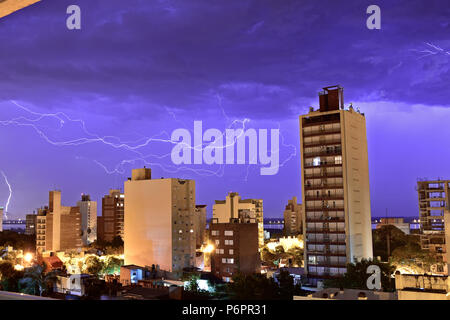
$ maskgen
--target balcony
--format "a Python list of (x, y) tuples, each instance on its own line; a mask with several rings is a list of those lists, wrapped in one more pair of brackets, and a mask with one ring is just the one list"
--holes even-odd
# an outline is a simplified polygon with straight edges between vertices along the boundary
[(310, 147), (323, 146), (339, 144), (341, 143), (341, 139), (333, 139), (325, 140), (323, 139), (322, 141), (318, 141), (306, 142), (303, 143), (303, 147)]
[(305, 196), (305, 200), (344, 200), (344, 195), (342, 194), (338, 195), (334, 195), (330, 194), (331, 195), (325, 194), (321, 194), (317, 195), (307, 195)]
[(308, 137), (324, 135), (328, 134), (332, 134), (341, 133), (341, 128), (329, 128), (331, 129), (326, 129), (320, 130), (322, 129), (317, 130), (303, 131), (303, 137)]
[(306, 245), (310, 244), (319, 245), (323, 245), (327, 244), (334, 245), (346, 245), (346, 242), (344, 241), (337, 241), (329, 240), (327, 241), (324, 239), (320, 241), (316, 240), (312, 241), (307, 240), (306, 243)]
[(306, 190), (324, 189), (339, 189), (343, 188), (343, 183), (337, 183), (333, 184), (326, 184), (310, 185), (306, 184), (305, 187)]
[(318, 178), (316, 179), (323, 178), (333, 178), (342, 177), (342, 171), (332, 172), (328, 172), (324, 171), (326, 172), (321, 173), (305, 174), (304, 177), (306, 179), (311, 179)]
[(307, 233), (312, 234), (345, 234), (345, 230), (340, 230), (342, 229), (336, 230), (337, 229), (332, 230), (323, 228), (321, 229), (317, 229), (307, 228), (306, 231)]
[(311, 152), (305, 153), (303, 154), (304, 158), (307, 158), (319, 156), (333, 156), (342, 155), (342, 151), (341, 149), (338, 149), (334, 150), (328, 150)]
[(311, 162), (307, 162), (304, 164), (304, 168), (313, 168), (330, 167), (342, 167), (342, 163), (337, 163), (333, 161), (328, 162), (326, 161), (322, 161), (316, 164), (315, 164)]
[(307, 250), (307, 253), (310, 255), (323, 256), (328, 256), (326, 257), (333, 256), (342, 257), (346, 257), (346, 252), (342, 250), (334, 251), (328, 250), (330, 251), (324, 251), (326, 250), (320, 251), (313, 251)]
[(306, 218), (306, 222), (317, 223), (326, 223), (331, 222), (329, 223), (345, 222), (345, 220), (342, 216), (342, 218), (336, 217), (330, 217), (326, 218), (314, 218), (312, 219)]
[(315, 211), (342, 211), (344, 210), (344, 206), (311, 206), (309, 207), (307, 206), (305, 211), (310, 211), (308, 212)]

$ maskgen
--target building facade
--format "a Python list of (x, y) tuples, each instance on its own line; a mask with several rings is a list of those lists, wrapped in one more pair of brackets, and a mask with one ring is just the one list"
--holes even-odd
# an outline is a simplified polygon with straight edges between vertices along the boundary
[[(450, 196), (450, 180), (430, 180), (428, 181), (418, 181), (417, 187), (418, 193), (421, 242), (421, 246), (423, 250), (427, 250), (436, 254), (438, 263), (447, 264), (446, 233), (450, 232), (445, 225), (445, 212), (449, 210)], [(441, 264), (435, 272), (445, 272)]]
[(110, 242), (116, 237), (124, 238), (124, 206), (125, 200), (124, 194), (120, 190), (116, 189), (110, 189), (108, 195), (105, 195), (102, 199), (102, 215), (97, 218), (97, 238), (100, 240)]
[(308, 114), (300, 116), (300, 128), (302, 191), (304, 215), (303, 217), (305, 246), (305, 267), (308, 277), (314, 284), (320, 279), (332, 278), (343, 275), (346, 271), (346, 264), (364, 258), (372, 258), (372, 243), (368, 159), (365, 118), (364, 114), (354, 110), (351, 106), (344, 111), (343, 88), (339, 86), (325, 88), (319, 95), (320, 108), (315, 111), (312, 107)]
[(211, 272), (216, 276), (227, 282), (231, 281), (233, 276), (237, 273), (252, 274), (261, 272), (261, 263), (259, 251), (259, 230), (257, 221), (255, 220), (243, 224), (239, 219), (231, 218), (228, 223), (219, 223), (217, 218), (213, 218), (210, 224), (210, 240), (215, 248), (211, 255)]
[(3, 214), (4, 208), (2, 207), (0, 207), (0, 232), (4, 231), (3, 230)]
[(29, 214), (27, 215), (26, 216), (26, 225), (25, 234), (28, 235), (34, 235), (36, 234), (37, 216), (36, 214)]
[(213, 206), (213, 218), (217, 219), (218, 223), (228, 223), (232, 219), (238, 219), (244, 222), (252, 220), (255, 220), (258, 225), (259, 243), (261, 249), (264, 245), (264, 232), (263, 209), (263, 200), (259, 199), (241, 199), (238, 193), (231, 192), (227, 195), (226, 200), (216, 200)]
[(97, 202), (91, 200), (89, 195), (82, 194), (81, 201), (76, 202), (81, 214), (81, 224), (82, 240), (84, 247), (92, 243), (97, 240)]
[(49, 206), (38, 210), (36, 234), (36, 248), (39, 253), (48, 252), (64, 251), (81, 250), (82, 245), (81, 232), (81, 215), (78, 207), (61, 206), (61, 191), (50, 191), (49, 196)]
[(176, 278), (180, 276), (183, 268), (194, 267), (196, 252), (195, 215), (195, 181), (171, 178), (167, 179), (151, 179), (151, 169), (144, 168), (132, 170), (132, 176), (125, 184), (124, 251), (126, 265), (150, 266), (155, 263), (162, 270), (166, 271), (170, 277)]
[(303, 234), (303, 209), (302, 205), (297, 202), (297, 197), (293, 197), (293, 199), (289, 200), (284, 212), (284, 227), (285, 235), (291, 236), (301, 234)]
[(195, 208), (195, 215), (194, 232), (196, 236), (196, 248), (198, 249), (202, 247), (202, 245), (206, 242), (207, 238), (206, 231), (206, 215), (207, 217), (206, 205), (196, 205)]

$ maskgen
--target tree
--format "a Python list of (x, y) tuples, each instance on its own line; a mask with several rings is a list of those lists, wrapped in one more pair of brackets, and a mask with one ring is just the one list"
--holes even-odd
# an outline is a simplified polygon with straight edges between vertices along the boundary
[(415, 273), (419, 274), (426, 273), (431, 271), (431, 266), (436, 265), (443, 265), (443, 263), (438, 261), (436, 254), (431, 252), (427, 250), (423, 250), (419, 244), (412, 243), (408, 243), (407, 245), (397, 248), (393, 251), (391, 256), (389, 260), (392, 265), (397, 269), (401, 269), (407, 273)]
[(102, 262), (98, 257), (94, 256), (89, 256), (85, 261), (86, 271), (90, 274), (97, 275), (95, 276), (99, 275), (104, 267), (103, 263)]
[(47, 269), (45, 262), (40, 265), (36, 265), (30, 268), (26, 269), (23, 278), (19, 280), (19, 286), (21, 292), (29, 294), (42, 296), (46, 292), (50, 291), (53, 287), (58, 275), (59, 271), (53, 271), (45, 273), (46, 267)]
[(103, 268), (101, 272), (104, 274), (110, 274), (119, 273), (120, 271), (120, 267), (124, 264), (124, 260), (117, 258), (113, 256), (111, 256), (107, 258), (103, 265)]
[(8, 261), (4, 262), (0, 262), (0, 290), (16, 292), (18, 291), (18, 282), (23, 276), (24, 272), (22, 271), (15, 270), (15, 269), (12, 263)]
[(289, 271), (281, 269), (279, 274), (278, 274), (277, 278), (279, 285), (279, 294), (281, 299), (283, 299), (292, 300), (294, 293), (294, 280), (292, 276), (290, 275)]
[(374, 257), (381, 257), (381, 261), (388, 261), (389, 256), (388, 251), (388, 243), (389, 241), (390, 253), (391, 255), (394, 250), (400, 247), (403, 247), (409, 244), (419, 244), (420, 238), (416, 235), (407, 235), (395, 226), (391, 225), (385, 225), (380, 228), (373, 230), (373, 253)]
[(271, 266), (274, 266), (274, 262), (276, 259), (276, 255), (270, 252), (270, 250), (266, 247), (265, 246), (262, 250), (262, 256), (261, 254), (262, 261), (266, 262), (267, 263)]
[(347, 271), (343, 276), (336, 279), (330, 279), (324, 281), (324, 287), (329, 288), (329, 287), (345, 289), (344, 288), (352, 289), (356, 289), (367, 290), (367, 280), (370, 275), (367, 272), (367, 268), (371, 265), (376, 265), (380, 267), (381, 273), (381, 286), (384, 291), (393, 291), (395, 288), (393, 281), (391, 277), (395, 269), (388, 263), (383, 263), (377, 260), (369, 260), (363, 259), (354, 264), (352, 263), (347, 264)]
[(265, 275), (259, 274), (246, 275), (239, 273), (233, 277), (233, 282), (228, 284), (226, 290), (228, 294), (231, 299), (244, 300), (268, 300), (279, 299), (278, 289), (280, 289), (273, 278), (267, 278)]

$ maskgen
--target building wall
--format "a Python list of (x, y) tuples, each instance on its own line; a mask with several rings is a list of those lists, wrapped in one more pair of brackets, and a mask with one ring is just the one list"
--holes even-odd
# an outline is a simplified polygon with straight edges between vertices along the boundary
[(90, 201), (89, 196), (84, 195), (85, 198), (77, 202), (77, 205), (79, 208), (81, 216), (82, 244), (86, 246), (94, 242), (97, 238), (97, 201)]
[(28, 235), (32, 235), (36, 234), (37, 220), (37, 215), (35, 214), (30, 214), (26, 215), (26, 225), (25, 234)]
[(61, 191), (50, 191), (49, 196), (49, 206), (39, 210), (37, 220), (37, 228), (36, 247), (38, 252), (48, 251), (52, 252), (61, 251), (78, 250), (82, 248), (81, 231), (81, 215), (79, 211), (79, 207), (70, 207), (61, 205)]
[(302, 226), (303, 222), (303, 210), (302, 205), (297, 202), (297, 197), (293, 197), (293, 199), (288, 201), (288, 204), (285, 209), (284, 214), (284, 224), (285, 234), (289, 236), (294, 235), (303, 234), (303, 228)]
[(170, 272), (180, 272), (182, 268), (194, 265), (196, 237), (194, 230), (195, 202), (195, 182), (191, 180), (167, 179), (147, 179), (148, 175), (136, 174), (132, 176), (139, 180), (129, 180), (125, 182), (125, 208), (124, 231), (124, 244), (125, 264), (131, 264), (142, 266), (159, 265), (160, 269)]
[(112, 189), (109, 191), (109, 195), (105, 195), (102, 200), (102, 216), (98, 217), (97, 224), (97, 230), (98, 238), (104, 241), (111, 242), (115, 237), (120, 236), (123, 240), (124, 236), (124, 194), (119, 190)]
[(344, 137), (343, 144), (344, 195), (346, 195), (345, 207), (346, 211), (346, 234), (350, 244), (347, 248), (348, 257), (351, 262), (365, 258), (373, 258), (371, 223), (370, 190), (369, 181), (368, 152), (366, 136), (366, 125), (364, 116), (350, 109), (349, 111), (341, 110), (341, 122)]
[(351, 109), (343, 111), (342, 106), (322, 106), (322, 100), (326, 101), (326, 94), (321, 100), (321, 111), (310, 110), (308, 114), (300, 116), (301, 165), (303, 208), (303, 230), (305, 242), (305, 268), (309, 277), (326, 278), (339, 276), (346, 272), (346, 264), (362, 258), (372, 258), (372, 242), (368, 158), (365, 119), (364, 115)]
[(251, 219), (255, 219), (258, 224), (259, 242), (260, 249), (264, 246), (264, 234), (263, 211), (263, 200), (259, 199), (241, 199), (238, 193), (231, 192), (227, 195), (226, 200), (216, 200), (213, 206), (213, 218), (217, 218), (219, 223), (228, 223), (233, 218), (245, 219), (245, 217), (250, 217)]
[[(445, 212), (450, 209), (450, 180), (430, 180), (428, 181), (418, 181), (417, 189), (418, 191), (420, 226), (421, 236), (421, 246), (423, 250), (427, 250), (436, 254), (440, 263), (441, 262), (448, 263), (446, 243), (447, 233), (450, 232), (447, 226), (449, 224), (445, 220)], [(443, 274), (446, 270), (440, 270)]]
[(206, 239), (206, 216), (207, 214), (206, 209), (206, 205), (196, 205), (195, 210), (195, 223), (194, 228), (196, 236), (196, 247), (199, 248), (205, 243)]
[[(260, 273), (261, 267), (258, 239), (258, 227), (257, 223), (240, 223), (237, 219), (235, 222), (223, 223), (212, 222), (210, 225), (210, 233), (209, 237), (215, 248), (211, 255), (211, 270), (214, 275), (228, 282), (236, 273), (240, 272), (246, 274)], [(232, 244), (228, 243), (232, 239)], [(232, 235), (228, 234), (232, 231)]]
[(4, 231), (3, 230), (3, 214), (4, 208), (0, 207), (0, 232)]

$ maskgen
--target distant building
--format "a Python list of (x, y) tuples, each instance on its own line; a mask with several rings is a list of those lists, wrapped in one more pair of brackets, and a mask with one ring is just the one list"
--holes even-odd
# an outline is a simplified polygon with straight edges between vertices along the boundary
[(29, 214), (27, 215), (26, 216), (26, 225), (25, 234), (28, 235), (35, 235), (36, 233), (36, 232), (37, 214)]
[(97, 218), (97, 239), (104, 241), (111, 242), (114, 238), (119, 236), (124, 240), (124, 208), (125, 198), (123, 193), (120, 190), (114, 189), (109, 190), (109, 195), (105, 195), (102, 199), (102, 215)]
[(343, 88), (339, 86), (325, 87), (319, 94), (320, 109), (316, 110), (310, 107), (310, 113), (300, 116), (300, 149), (304, 218), (305, 260), (305, 269), (308, 277), (313, 285), (324, 279), (339, 277), (346, 273), (346, 265), (364, 258), (372, 258), (372, 240), (368, 158), (365, 116), (351, 106), (346, 111), (343, 101)]
[(145, 168), (132, 170), (132, 177), (124, 183), (125, 199), (124, 230), (124, 252), (126, 265), (150, 266), (154, 264), (168, 273), (168, 277), (180, 277), (184, 268), (194, 267), (195, 261), (197, 236), (195, 232), (195, 181), (171, 178), (151, 179), (151, 169)]
[(91, 201), (90, 196), (83, 194), (81, 200), (77, 202), (77, 206), (79, 207), (81, 215), (81, 222), (82, 240), (84, 247), (92, 243), (97, 240), (97, 201)]
[(230, 219), (228, 223), (219, 223), (217, 218), (213, 218), (211, 222), (209, 230), (210, 234), (210, 240), (215, 248), (211, 255), (211, 271), (213, 275), (228, 283), (237, 272), (245, 274), (261, 273), (261, 264), (258, 239), (259, 235), (258, 224), (256, 220), (251, 221), (244, 223), (235, 218)]
[(82, 245), (81, 232), (81, 215), (78, 207), (61, 206), (61, 191), (50, 191), (49, 196), (49, 206), (39, 209), (37, 218), (36, 239), (36, 248), (38, 252), (50, 251), (50, 252), (74, 250), (81, 250)]
[[(419, 205), (421, 240), (421, 245), (422, 249), (427, 250), (436, 254), (439, 262), (447, 263), (445, 234), (450, 231), (445, 229), (444, 212), (449, 209), (450, 197), (450, 180), (432, 180), (430, 181), (418, 181), (417, 189), (418, 193)], [(434, 271), (438, 272), (445, 273), (445, 268), (437, 267), (440, 268)]]
[(206, 209), (206, 205), (196, 205), (195, 208), (194, 232), (196, 236), (196, 247), (199, 248), (206, 242), (206, 216), (207, 214)]
[(376, 226), (376, 229), (379, 229), (387, 225), (391, 225), (396, 227), (409, 236), (410, 232), (410, 223), (405, 222), (403, 217), (389, 217), (387, 218), (380, 218)]
[(297, 202), (297, 197), (293, 197), (293, 199), (288, 201), (288, 204), (285, 209), (284, 214), (284, 227), (285, 235), (291, 236), (301, 234), (303, 233), (303, 209), (302, 205)]
[(244, 221), (256, 220), (258, 227), (258, 232), (259, 246), (261, 249), (264, 245), (264, 231), (263, 208), (263, 200), (259, 199), (246, 199), (242, 200), (238, 193), (231, 192), (227, 195), (226, 200), (216, 200), (213, 206), (213, 218), (217, 219), (218, 223), (228, 223), (232, 219), (237, 219)]

